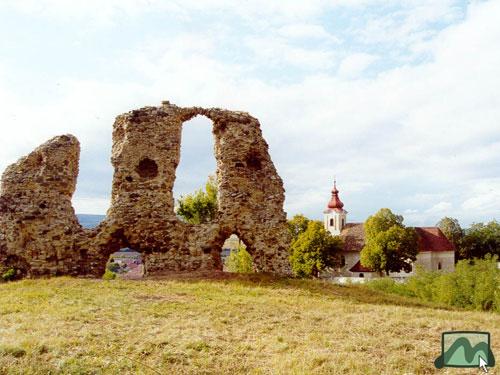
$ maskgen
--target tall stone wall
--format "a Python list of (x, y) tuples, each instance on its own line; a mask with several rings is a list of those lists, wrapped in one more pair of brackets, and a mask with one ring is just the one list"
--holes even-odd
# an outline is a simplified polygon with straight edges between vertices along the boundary
[[(66, 274), (101, 276), (110, 253), (127, 246), (143, 253), (147, 274), (156, 274), (172, 271), (222, 270), (220, 249), (226, 238), (235, 233), (244, 241), (258, 271), (289, 274), (288, 251), (289, 239), (283, 207), (284, 199), (283, 185), (269, 156), (267, 144), (263, 138), (258, 120), (247, 113), (195, 107), (183, 108), (164, 102), (161, 107), (147, 107), (118, 116), (113, 129), (112, 164), (114, 168), (111, 204), (105, 220), (94, 230), (85, 230), (78, 224), (71, 202), (78, 172), (79, 144), (75, 137), (67, 135), (54, 138), (8, 168), (3, 175), (0, 196), (0, 268), (15, 267), (22, 275), (33, 276)], [(175, 172), (180, 160), (180, 147), (183, 122), (201, 114), (212, 120), (219, 189), (219, 209), (215, 221), (205, 224), (193, 225), (182, 222), (175, 215), (172, 189), (175, 179)]]

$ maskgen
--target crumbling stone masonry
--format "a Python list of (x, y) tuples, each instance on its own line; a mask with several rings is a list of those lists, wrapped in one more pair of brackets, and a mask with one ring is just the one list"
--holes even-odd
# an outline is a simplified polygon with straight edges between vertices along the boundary
[[(111, 162), (114, 168), (111, 205), (106, 218), (97, 228), (90, 230), (80, 227), (71, 203), (78, 173), (79, 142), (73, 135), (56, 136), (7, 168), (3, 175), (0, 193), (0, 270), (13, 267), (23, 276), (65, 275), (102, 276), (110, 254), (122, 247), (130, 247), (143, 253), (147, 275), (173, 271), (222, 270), (221, 248), (226, 238), (235, 233), (244, 241), (258, 271), (288, 274), (290, 270), (288, 260), (289, 237), (283, 208), (284, 192), (282, 181), (278, 175), (268, 153), (268, 146), (263, 138), (258, 120), (247, 113), (195, 107), (181, 108), (164, 101), (161, 107), (147, 107), (118, 116), (114, 124)], [(174, 200), (172, 190), (180, 157), (182, 123), (198, 115), (204, 115), (213, 121), (219, 190), (219, 211), (215, 221), (200, 225), (190, 225), (179, 220), (174, 213)]]

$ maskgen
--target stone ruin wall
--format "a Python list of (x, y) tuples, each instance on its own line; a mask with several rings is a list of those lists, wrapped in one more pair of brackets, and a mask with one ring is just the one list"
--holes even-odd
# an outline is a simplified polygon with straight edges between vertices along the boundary
[[(114, 168), (111, 203), (106, 218), (96, 229), (85, 229), (80, 226), (71, 203), (78, 175), (79, 141), (72, 135), (57, 136), (7, 168), (2, 177), (0, 196), (0, 270), (13, 267), (24, 276), (32, 277), (60, 275), (101, 276), (110, 254), (123, 247), (130, 247), (142, 253), (147, 274), (159, 274), (173, 271), (222, 270), (220, 252), (225, 239), (234, 233), (244, 241), (253, 258), (256, 271), (283, 274), (291, 273), (288, 259), (289, 237), (286, 222), (283, 185), (269, 156), (267, 144), (263, 138), (258, 120), (247, 113), (195, 107), (183, 108), (165, 102), (159, 107), (147, 107), (118, 116), (114, 124), (111, 162)], [(172, 190), (180, 157), (181, 136), (183, 123), (198, 115), (203, 115), (212, 120), (219, 192), (219, 207), (217, 218), (211, 223), (196, 225), (184, 223), (175, 216)]]

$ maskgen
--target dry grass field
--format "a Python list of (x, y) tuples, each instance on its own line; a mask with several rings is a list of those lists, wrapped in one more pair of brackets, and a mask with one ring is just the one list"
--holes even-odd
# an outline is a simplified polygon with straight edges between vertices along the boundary
[[(358, 286), (336, 286), (322, 281), (275, 279), (265, 276), (248, 275), (216, 279), (165, 279), (134, 281), (124, 280), (107, 281), (64, 278), (41, 280), (27, 280), (0, 285), (0, 374), (361, 374), (421, 374), (432, 373), (449, 374), (480, 373), (476, 370), (434, 369), (433, 362), (440, 352), (440, 333), (447, 330), (485, 330), (491, 333), (494, 353), (500, 358), (500, 314), (453, 310), (368, 290)], [(498, 373), (498, 367), (490, 369), (490, 374)]]

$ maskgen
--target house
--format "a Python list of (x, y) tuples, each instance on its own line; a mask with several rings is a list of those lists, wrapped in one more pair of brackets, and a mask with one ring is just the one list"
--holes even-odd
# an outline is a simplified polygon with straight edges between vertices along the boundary
[(129, 248), (124, 248), (119, 251), (113, 253), (110, 257), (110, 261), (120, 265), (122, 271), (117, 275), (121, 278), (130, 279), (142, 278), (144, 271), (144, 266), (141, 253)]
[[(374, 272), (370, 269), (361, 265), (360, 258), (360, 253), (365, 243), (364, 223), (347, 223), (347, 212), (344, 208), (344, 204), (339, 197), (339, 191), (336, 186), (335, 180), (332, 192), (332, 196), (324, 212), (324, 227), (333, 235), (338, 235), (343, 239), (344, 247), (341, 254), (343, 266), (335, 271), (333, 276), (343, 278), (372, 278), (379, 277), (378, 273)], [(418, 252), (416, 261), (412, 264), (412, 271), (409, 273), (404, 272), (390, 273), (389, 276), (395, 279), (404, 279), (414, 274), (417, 265), (421, 265), (425, 270), (445, 271), (450, 272), (454, 270), (455, 264), (455, 248), (438, 227), (414, 227), (418, 237)]]
[(237, 251), (240, 246), (244, 245), (241, 240), (240, 240), (236, 234), (232, 234), (229, 238), (227, 238), (222, 247), (221, 258), (224, 264), (228, 256), (230, 255), (231, 251)]

